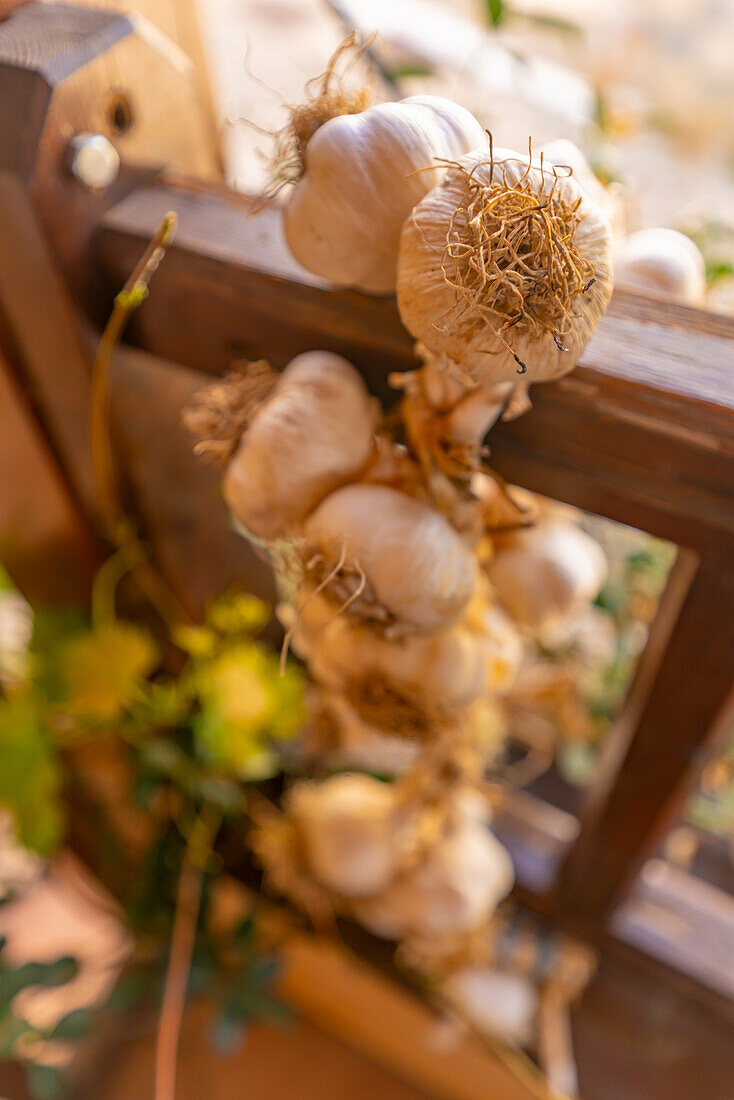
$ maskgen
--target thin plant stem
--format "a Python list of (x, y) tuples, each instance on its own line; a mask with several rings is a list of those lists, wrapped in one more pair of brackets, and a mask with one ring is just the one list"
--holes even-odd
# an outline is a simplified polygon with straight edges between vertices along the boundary
[(142, 590), (162, 619), (169, 627), (175, 623), (189, 621), (189, 616), (167, 584), (153, 567), (133, 527), (123, 510), (114, 460), (110, 424), (110, 393), (109, 378), (112, 356), (130, 317), (147, 296), (149, 284), (176, 232), (178, 216), (170, 211), (162, 220), (141, 258), (122, 290), (116, 296), (113, 309), (101, 337), (92, 372), (90, 404), (90, 436), (93, 471), (97, 490), (98, 504), (104, 535), (118, 548), (128, 570), (133, 571)]
[(176, 905), (169, 958), (159, 1019), (155, 1060), (155, 1100), (175, 1100), (178, 1047), (201, 905), (205, 868), (221, 819), (219, 811), (207, 803), (193, 825), (185, 851), (178, 882)]

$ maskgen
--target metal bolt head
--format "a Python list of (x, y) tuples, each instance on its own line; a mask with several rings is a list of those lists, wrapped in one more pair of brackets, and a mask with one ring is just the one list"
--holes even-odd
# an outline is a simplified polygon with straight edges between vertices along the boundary
[(74, 136), (69, 143), (69, 167), (72, 174), (83, 186), (90, 190), (106, 189), (114, 183), (119, 173), (120, 159), (118, 152), (106, 136), (92, 133), (82, 133)]

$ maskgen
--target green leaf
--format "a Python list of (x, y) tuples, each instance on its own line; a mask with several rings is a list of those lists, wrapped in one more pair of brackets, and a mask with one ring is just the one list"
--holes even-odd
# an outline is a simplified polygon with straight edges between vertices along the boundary
[(50, 963), (29, 962), (15, 968), (0, 967), (0, 1011), (5, 1010), (22, 990), (34, 986), (52, 987), (65, 984), (73, 979), (77, 974), (78, 966), (75, 959), (68, 955)]
[(388, 69), (388, 76), (393, 82), (397, 82), (403, 79), (421, 77), (430, 77), (433, 73), (432, 68), (428, 65), (417, 62), (394, 66)]
[(189, 715), (192, 703), (191, 687), (187, 676), (183, 675), (175, 680), (147, 683), (143, 686), (140, 696), (140, 702), (134, 708), (135, 715), (147, 725), (159, 728), (173, 729), (183, 724)]
[(106, 1008), (114, 1012), (125, 1012), (138, 1006), (150, 992), (151, 978), (148, 973), (133, 973), (122, 977), (118, 982), (106, 1003)]
[(727, 261), (710, 261), (706, 263), (706, 279), (708, 286), (721, 279), (734, 275), (734, 264)]
[(507, 7), (504, 0), (485, 0), (486, 13), (490, 24), (494, 27), (498, 27), (505, 19), (508, 13)]
[(30, 690), (15, 693), (8, 699), (0, 699), (0, 806), (8, 809), (14, 817), (20, 842), (25, 846), (45, 854), (51, 852), (60, 841), (62, 830), (62, 817), (60, 800), (61, 772), (57, 750), (42, 722), (41, 713), (42, 700)]
[(233, 933), (233, 938), (240, 948), (251, 947), (256, 929), (256, 912), (254, 907), (237, 925)]
[(212, 1037), (213, 1044), (217, 1052), (225, 1056), (233, 1055), (240, 1049), (244, 1041), (247, 1029), (244, 1021), (231, 1015), (224, 1011), (215, 1022)]
[(0, 1059), (9, 1059), (15, 1055), (20, 1042), (37, 1034), (37, 1029), (10, 1011), (0, 1011)]
[(64, 1084), (61, 1072), (56, 1067), (38, 1064), (28, 1066), (26, 1073), (29, 1090), (35, 1100), (61, 1100), (64, 1093)]
[(81, 1008), (72, 1011), (59, 1020), (49, 1035), (49, 1039), (63, 1041), (76, 1040), (90, 1032), (92, 1021), (91, 1013), (85, 1009)]
[(577, 36), (582, 34), (581, 27), (577, 24), (562, 18), (541, 13), (525, 12), (521, 13), (512, 13), (515, 19), (522, 19), (524, 22), (532, 24), (543, 29), (568, 35)]
[(56, 607), (42, 606), (33, 608), (34, 622), (34, 629), (30, 647), (34, 677), (37, 686), (47, 700), (51, 702), (59, 702), (65, 693), (65, 689), (57, 660), (58, 649), (72, 637), (85, 632), (89, 629), (87, 620), (78, 610)]

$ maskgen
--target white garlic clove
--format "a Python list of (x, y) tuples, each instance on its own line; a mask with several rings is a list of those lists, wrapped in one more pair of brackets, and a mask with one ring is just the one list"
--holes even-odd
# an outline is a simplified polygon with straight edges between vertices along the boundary
[(437, 936), (459, 934), (480, 926), (490, 918), (500, 901), (509, 893), (514, 881), (514, 869), (508, 852), (485, 826), (469, 818), (459, 821), (456, 827), (434, 847), (427, 852), (424, 861), (413, 869), (402, 874), (378, 897), (360, 902), (354, 907), (358, 919), (373, 933), (384, 938), (399, 939), (409, 936)]
[[(294, 634), (294, 648), (298, 654), (308, 653), (311, 672), (317, 681), (340, 691), (351, 681), (372, 677), (397, 690), (421, 697), (429, 704), (447, 708), (464, 707), (486, 693), (506, 690), (511, 684), (522, 657), (522, 642), (515, 627), (499, 606), (472, 599), (464, 619), (449, 629), (429, 634), (411, 634), (396, 638), (386, 638), (344, 616), (328, 618), (328, 606), (317, 598), (304, 608), (303, 623)], [(317, 624), (310, 632), (306, 623)], [(325, 608), (323, 618), (318, 608)]]
[(377, 294), (387, 294), (395, 289), (399, 235), (403, 222), (415, 204), (439, 181), (446, 170), (435, 163), (438, 158), (455, 159), (480, 144), (484, 137), (481, 126), (468, 111), (451, 101), (434, 96), (414, 96), (400, 102), (379, 104), (359, 113), (336, 116), (320, 126), (306, 146), (304, 173), (291, 195), (283, 214), (287, 242), (295, 258), (308, 270), (338, 286), (353, 287)]
[[(478, 382), (536, 382), (552, 380), (572, 370), (610, 300), (612, 286), (611, 231), (607, 217), (571, 177), (563, 177), (524, 156), (505, 150), (477, 150), (459, 159), (458, 166), (412, 210), (402, 229), (399, 254), (397, 295), (401, 319), (412, 335), (437, 356), (444, 354), (462, 366)], [(526, 217), (537, 246), (536, 262), (522, 252), (531, 237), (528, 231), (512, 246), (521, 249), (521, 260), (510, 260), (510, 251), (485, 241), (477, 246), (475, 233), (467, 224), (467, 207), (473, 202), (489, 205), (476, 224), (490, 233), (518, 234), (516, 216)], [(558, 218), (558, 232), (540, 222), (548, 211)], [(554, 242), (553, 262), (544, 250), (549, 238)], [(490, 268), (486, 283), (477, 270)], [(491, 267), (493, 255), (500, 254), (497, 269)], [(514, 269), (512, 279), (507, 276), (508, 264)], [(523, 289), (519, 296), (514, 290), (521, 282)], [(538, 270), (527, 271), (533, 261)], [(560, 241), (569, 232), (571, 240)]]
[(666, 228), (647, 228), (632, 234), (621, 241), (616, 249), (614, 261), (614, 273), (615, 283), (620, 286), (653, 291), (696, 305), (703, 303), (706, 289), (706, 277), (705, 262), (700, 250), (690, 238), (675, 230)]
[(495, 969), (490, 966), (466, 966), (454, 972), (441, 983), (440, 991), (449, 1003), (454, 1006), (463, 1017), (480, 1032), (514, 1045), (524, 1046), (532, 1042), (538, 1005), (538, 993), (532, 981), (525, 975)]
[(253, 416), (223, 477), (223, 493), (231, 512), (249, 533), (270, 540), (293, 533), (309, 512), (335, 488), (358, 476), (371, 453), (378, 412), (357, 370), (343, 358), (328, 352), (315, 351), (296, 356), (280, 375), (272, 392)]
[(351, 598), (347, 613), (401, 632), (441, 630), (459, 619), (472, 594), (477, 574), (475, 561), (470, 548), (442, 515), (428, 505), (393, 489), (373, 484), (353, 484), (333, 492), (313, 512), (304, 526), (304, 559), (321, 558), (321, 579), (336, 571), (334, 578), (324, 588), (325, 593), (334, 594), (337, 604)]
[(302, 838), (306, 859), (311, 873), (325, 888), (347, 897), (371, 896), (386, 888), (394, 874), (399, 850), (394, 816), (395, 798), (393, 789), (387, 784), (368, 776), (349, 773), (332, 777), (320, 783), (304, 781), (294, 786), (287, 797), (289, 812)]
[(608, 566), (604, 552), (598, 543), (576, 525), (562, 520), (549, 519), (497, 539), (496, 553), (488, 567), (488, 575), (498, 598), (514, 621), (532, 629), (543, 628), (576, 614), (582, 606), (595, 598), (606, 579)]

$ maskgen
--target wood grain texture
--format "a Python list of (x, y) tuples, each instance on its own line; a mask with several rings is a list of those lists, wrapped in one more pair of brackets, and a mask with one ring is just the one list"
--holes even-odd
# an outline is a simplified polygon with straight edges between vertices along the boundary
[(0, 406), (3, 416), (3, 427), (0, 433), (0, 561), (27, 599), (34, 602), (82, 603), (86, 601), (99, 556), (99, 549), (86, 520), (76, 504), (36, 419), (30, 403), (15, 379), (8, 360), (0, 353)]
[[(0, 166), (27, 182), (40, 221), (62, 273), (76, 300), (84, 303), (89, 289), (89, 242), (91, 229), (104, 210), (163, 167), (188, 171), (207, 178), (219, 178), (221, 167), (216, 130), (200, 73), (180, 47), (138, 14), (122, 15), (119, 4), (107, 3), (108, 11), (92, 10), (93, 6), (30, 3), (0, 24)], [(68, 142), (73, 135), (82, 133), (102, 134), (110, 140), (123, 159), (123, 167), (111, 188), (90, 192), (68, 171)], [(194, 37), (185, 16), (193, 0), (182, 0), (180, 13), (188, 41)], [(160, 13), (166, 26), (174, 27), (175, 21), (170, 5)], [(144, 6), (157, 11), (162, 5), (149, 0)]]
[[(492, 430), (492, 463), (510, 480), (707, 553), (734, 557), (734, 321), (626, 292), (617, 294), (575, 373), (556, 383), (533, 388), (533, 414)], [(97, 251), (101, 272), (100, 310), (165, 209), (178, 210), (180, 233), (145, 311), (138, 315), (129, 339), (158, 354), (211, 373), (222, 373), (234, 359), (269, 357), (279, 366), (302, 350), (319, 347), (343, 353), (360, 367), (374, 391), (388, 399), (387, 374), (415, 366), (410, 339), (401, 325), (393, 299), (332, 290), (294, 264), (283, 241), (277, 209), (249, 217), (243, 198), (198, 187), (142, 188), (107, 213), (99, 231)]]
[(712, 737), (729, 731), (725, 724), (732, 716), (734, 669), (734, 568), (703, 558), (697, 565), (684, 558), (674, 569), (652, 629), (651, 643), (643, 654), (615, 735), (608, 742), (608, 752), (595, 785), (591, 787), (579, 837), (570, 853), (558, 885), (558, 913), (565, 922), (599, 925), (632, 882), (644, 859), (650, 856), (678, 815), (696, 772), (696, 752)]
[(435, 1016), (420, 1000), (328, 941), (299, 934), (286, 941), (283, 948), (283, 972), (277, 986), (281, 995), (309, 1020), (362, 1054), (439, 1100), (476, 1100), (483, 1096), (514, 1100), (552, 1100), (540, 1076), (523, 1057), (523, 1068), (511, 1068), (474, 1038), (464, 1038), (452, 1049), (442, 1051), (430, 1034), (437, 1024)]
[[(239, 1050), (224, 1056), (214, 1049), (210, 1038), (216, 1018), (214, 1006), (199, 1002), (189, 1006), (184, 1022), (179, 1062), (177, 1100), (272, 1100), (367, 1100), (428, 1100), (425, 1092), (411, 1087), (307, 1022), (296, 1020), (286, 1028), (273, 1028), (257, 1022), (248, 1027), (246, 1039)], [(126, 1100), (150, 1097), (154, 1066), (154, 1035), (151, 1028), (142, 1035), (114, 1036), (100, 1060), (96, 1074), (75, 1092), (74, 1100)], [(10, 1091), (13, 1100), (25, 1098)]]
[(241, 586), (273, 604), (275, 596), (272, 570), (233, 529), (219, 489), (219, 474), (203, 460), (194, 456), (190, 437), (181, 424), (181, 409), (207, 379), (202, 374), (155, 358), (136, 349), (118, 348), (111, 377), (113, 426), (117, 457), (129, 490), (133, 508), (160, 569), (189, 613), (198, 620), (211, 600), (233, 585)]
[(15, 8), (0, 25), (0, 65), (30, 70), (38, 73), (52, 87), (131, 32), (131, 25), (128, 17), (118, 12), (107, 12), (60, 3), (28, 3)]
[(87, 415), (91, 358), (84, 344), (80, 322), (68, 292), (52, 260), (23, 181), (19, 177), (0, 172), (0, 322), (2, 337), (30, 394), (41, 423), (79, 502), (88, 516), (94, 516), (96, 497), (89, 455)]

